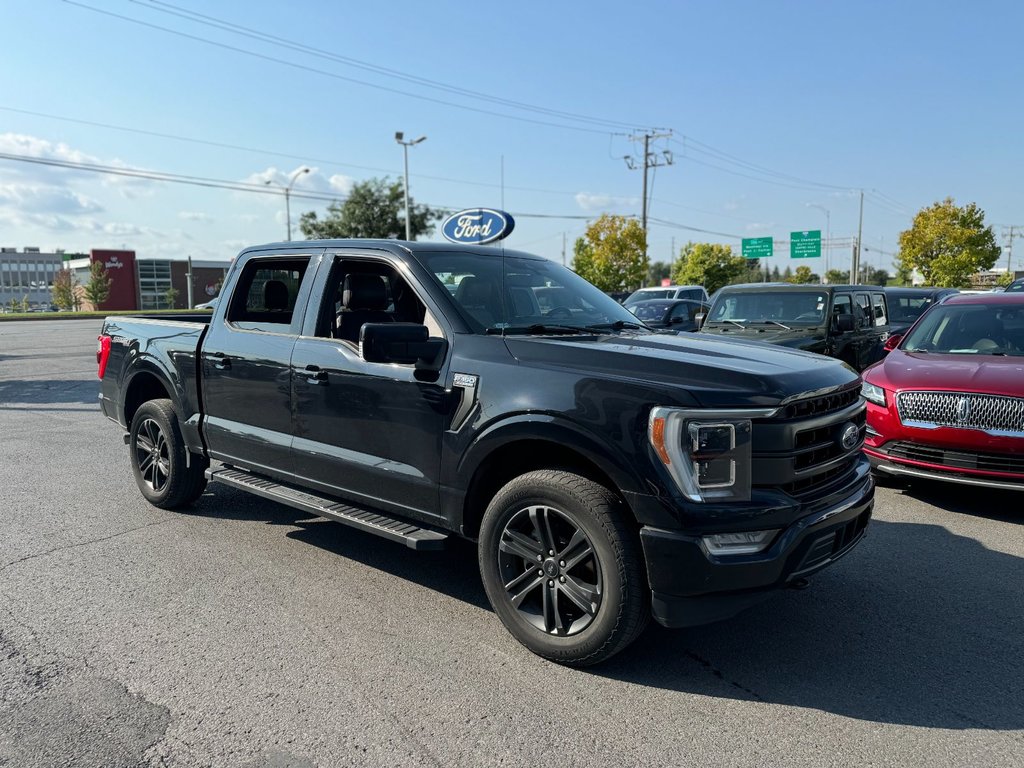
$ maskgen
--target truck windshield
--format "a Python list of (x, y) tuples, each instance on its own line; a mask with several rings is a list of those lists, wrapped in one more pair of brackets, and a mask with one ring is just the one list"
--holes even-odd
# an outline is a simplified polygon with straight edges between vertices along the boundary
[(911, 331), (900, 346), (906, 352), (929, 352), (946, 354), (1013, 356), (1024, 356), (1024, 308), (1019, 306), (995, 305), (943, 305), (931, 309)]
[(568, 269), (549, 260), (507, 256), (503, 258), (496, 249), (494, 255), (461, 252), (423, 252), (418, 255), (436, 279), (447, 289), (466, 320), (477, 333), (510, 333), (594, 330), (620, 330), (624, 328), (646, 328), (634, 315), (600, 290)]
[(792, 291), (769, 291), (752, 292), (724, 292), (717, 297), (709, 314), (708, 323), (758, 323), (815, 326), (823, 324), (828, 306), (828, 295), (824, 292)]

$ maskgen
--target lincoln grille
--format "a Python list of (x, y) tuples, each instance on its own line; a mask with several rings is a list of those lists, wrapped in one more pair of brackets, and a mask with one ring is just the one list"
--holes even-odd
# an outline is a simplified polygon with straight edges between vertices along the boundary
[(1024, 398), (971, 393), (909, 391), (896, 394), (896, 402), (900, 420), (907, 426), (920, 425), (930, 427), (943, 426), (1017, 435), (1024, 435)]

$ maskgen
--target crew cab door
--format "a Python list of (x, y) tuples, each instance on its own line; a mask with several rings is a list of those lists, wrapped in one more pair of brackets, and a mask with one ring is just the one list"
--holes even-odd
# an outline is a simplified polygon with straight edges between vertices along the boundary
[[(857, 370), (862, 370), (863, 324), (861, 318), (861, 310), (855, 303), (853, 294), (836, 292), (833, 297), (832, 311), (829, 332), (832, 336), (831, 347), (831, 355), (847, 363)], [(854, 329), (850, 331), (841, 331), (838, 326), (837, 319), (840, 315), (852, 315), (854, 319)]]
[(327, 255), (312, 292), (320, 311), (307, 313), (302, 334), (294, 345), (291, 370), (295, 467), (301, 483), (312, 489), (432, 522), (439, 517), (439, 477), (442, 434), (451, 417), (454, 402), (445, 389), (447, 361), (434, 381), (418, 378), (414, 365), (368, 363), (360, 357), (359, 334), (362, 324), (399, 322), (427, 324), (431, 337), (453, 338), (436, 306), (401, 261), (389, 255), (344, 253)]
[(291, 472), (291, 354), (298, 335), (315, 269), (316, 253), (258, 255), (245, 259), (227, 297), (218, 307), (201, 349), (203, 429), (210, 456), (215, 459), (286, 480)]

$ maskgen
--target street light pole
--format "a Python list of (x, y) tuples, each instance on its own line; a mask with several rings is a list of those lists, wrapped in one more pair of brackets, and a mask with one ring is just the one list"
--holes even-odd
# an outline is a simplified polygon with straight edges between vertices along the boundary
[(275, 184), (283, 189), (286, 203), (287, 233), (287, 241), (291, 241), (290, 195), (291, 190), (299, 177), (311, 171), (310, 167), (302, 167), (294, 172), (290, 178), (289, 183), (285, 186), (280, 185), (279, 183), (271, 179), (265, 181), (265, 185)]
[(830, 254), (831, 245), (830, 238), (830, 210), (819, 204), (807, 203), (806, 207), (813, 207), (822, 210), (826, 216), (826, 242), (824, 262), (824, 269), (825, 275), (822, 276), (827, 281), (826, 275), (829, 270)]
[(404, 132), (399, 131), (395, 133), (395, 138), (396, 142), (403, 146), (404, 160), (404, 199), (406, 240), (411, 241), (411, 225), (409, 197), (408, 148), (422, 142), (427, 138), (425, 135), (410, 141), (404, 141)]

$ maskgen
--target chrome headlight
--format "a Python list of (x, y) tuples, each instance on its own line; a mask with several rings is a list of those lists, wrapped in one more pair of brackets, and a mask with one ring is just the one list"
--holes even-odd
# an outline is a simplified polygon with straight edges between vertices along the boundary
[(752, 418), (768, 417), (774, 411), (707, 411), (662, 407), (654, 407), (650, 414), (648, 436), (657, 458), (665, 467), (680, 491), (688, 499), (695, 502), (718, 501), (749, 501), (751, 490), (751, 450)]
[(862, 381), (862, 394), (868, 401), (882, 406), (886, 406), (886, 397), (884, 389), (866, 381)]

